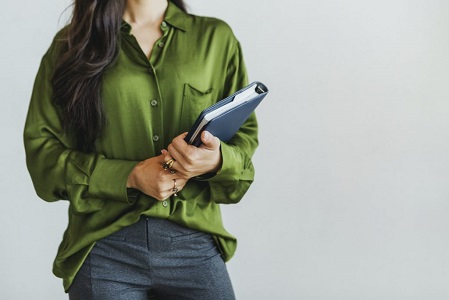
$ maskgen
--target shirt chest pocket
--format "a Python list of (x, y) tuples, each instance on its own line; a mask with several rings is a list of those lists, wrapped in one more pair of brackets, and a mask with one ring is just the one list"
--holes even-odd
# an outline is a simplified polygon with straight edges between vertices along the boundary
[(183, 97), (180, 118), (180, 132), (185, 132), (189, 130), (196, 120), (199, 115), (202, 111), (216, 102), (216, 100), (214, 97), (213, 88), (197, 88), (187, 82), (184, 86)]

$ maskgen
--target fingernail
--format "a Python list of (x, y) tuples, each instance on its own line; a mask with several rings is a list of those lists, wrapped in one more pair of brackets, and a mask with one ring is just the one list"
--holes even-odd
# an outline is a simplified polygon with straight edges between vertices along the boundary
[(205, 131), (204, 135), (204, 139), (207, 140), (210, 138), (210, 133), (206, 131)]

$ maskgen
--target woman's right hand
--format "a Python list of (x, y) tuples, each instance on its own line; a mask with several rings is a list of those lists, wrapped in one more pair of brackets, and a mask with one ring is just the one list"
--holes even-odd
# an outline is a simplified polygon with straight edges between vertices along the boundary
[(141, 192), (150, 196), (160, 201), (162, 201), (174, 194), (173, 190), (175, 186), (174, 180), (176, 180), (176, 187), (180, 192), (188, 180), (179, 177), (176, 173), (172, 174), (169, 170), (166, 170), (161, 166), (165, 163), (163, 154), (158, 156), (153, 157), (140, 162), (135, 166), (128, 177), (127, 188), (132, 188), (140, 190)]

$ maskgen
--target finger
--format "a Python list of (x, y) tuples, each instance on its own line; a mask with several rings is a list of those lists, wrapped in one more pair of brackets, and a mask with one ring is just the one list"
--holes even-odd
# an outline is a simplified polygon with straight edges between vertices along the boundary
[(173, 185), (170, 190), (167, 191), (170, 193), (174, 196), (177, 196), (177, 192), (178, 194), (182, 189), (184, 186), (186, 181), (179, 178), (177, 179), (173, 179)]
[(175, 191), (177, 192), (181, 191), (185, 184), (184, 180), (180, 178), (176, 178), (176, 182), (174, 179), (167, 180), (163, 185), (164, 187), (158, 192), (159, 196), (159, 201), (162, 201), (167, 199), (175, 193)]
[[(168, 167), (170, 166), (166, 163), (161, 166), (159, 178), (163, 181), (166, 182), (170, 182), (174, 179), (176, 179), (180, 177), (182, 178), (184, 176), (182, 172), (179, 172), (180, 166), (176, 166), (176, 161), (173, 161), (172, 165), (171, 163), (171, 168)], [(164, 187), (163, 191), (164, 190), (169, 187), (170, 183), (169, 183)]]
[(179, 162), (175, 162), (171, 170), (170, 170), (172, 175), (177, 178), (181, 178), (185, 180), (187, 180), (191, 178), (192, 177), (190, 173), (190, 171), (186, 170)]
[[(174, 163), (177, 160), (166, 150), (160, 151), (164, 154), (161, 155), (164, 155), (164, 161), (162, 167), (163, 165), (164, 170), (168, 170), (169, 171), (173, 169)], [(172, 173), (173, 175), (173, 172)]]
[(182, 190), (185, 186), (187, 182), (187, 180), (183, 178), (178, 178), (177, 181), (177, 188), (178, 186), (179, 190)]
[(171, 159), (172, 158), (170, 154), (166, 149), (162, 149), (161, 152), (162, 156), (164, 157), (164, 161), (167, 161)]
[(163, 163), (165, 162), (164, 157), (162, 154), (161, 155), (155, 156), (154, 159), (157, 159), (158, 162), (162, 164)]
[[(173, 143), (168, 146), (168, 150), (171, 156), (172, 157), (176, 160), (175, 164), (178, 166), (181, 165), (185, 165), (186, 161), (186, 159), (182, 153), (175, 147)], [(178, 164), (176, 164), (177, 161)]]
[(171, 158), (173, 159), (167, 161), (162, 164), (162, 168), (161, 170), (163, 174), (162, 176), (163, 180), (171, 180), (175, 179), (179, 177), (183, 178), (187, 178), (186, 171), (180, 163), (174, 158)]
[(203, 143), (201, 146), (203, 148), (209, 149), (210, 150), (214, 150), (220, 147), (220, 140), (207, 131), (203, 131), (201, 135), (201, 139)]
[(175, 148), (183, 157), (188, 158), (194, 148), (196, 151), (196, 147), (193, 146), (188, 144), (183, 138), (184, 134), (181, 135), (177, 137), (172, 140), (171, 146)]
[(183, 139), (187, 136), (188, 132), (183, 132), (185, 133), (182, 133), (175, 137), (175, 139), (179, 139), (177, 138)]

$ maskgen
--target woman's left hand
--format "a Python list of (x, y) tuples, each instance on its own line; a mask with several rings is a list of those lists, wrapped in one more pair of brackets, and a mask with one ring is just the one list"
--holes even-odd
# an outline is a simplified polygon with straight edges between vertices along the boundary
[(202, 142), (203, 144), (199, 147), (187, 144), (184, 139), (186, 137), (187, 133), (182, 134), (173, 139), (172, 143), (167, 147), (168, 151), (164, 150), (162, 152), (165, 157), (165, 161), (168, 161), (172, 158), (176, 160), (172, 167), (172, 169), (176, 170), (177, 174), (187, 179), (208, 173), (212, 173), (216, 172), (220, 169), (222, 162), (222, 158), (220, 148), (220, 140), (205, 130), (201, 136)]

